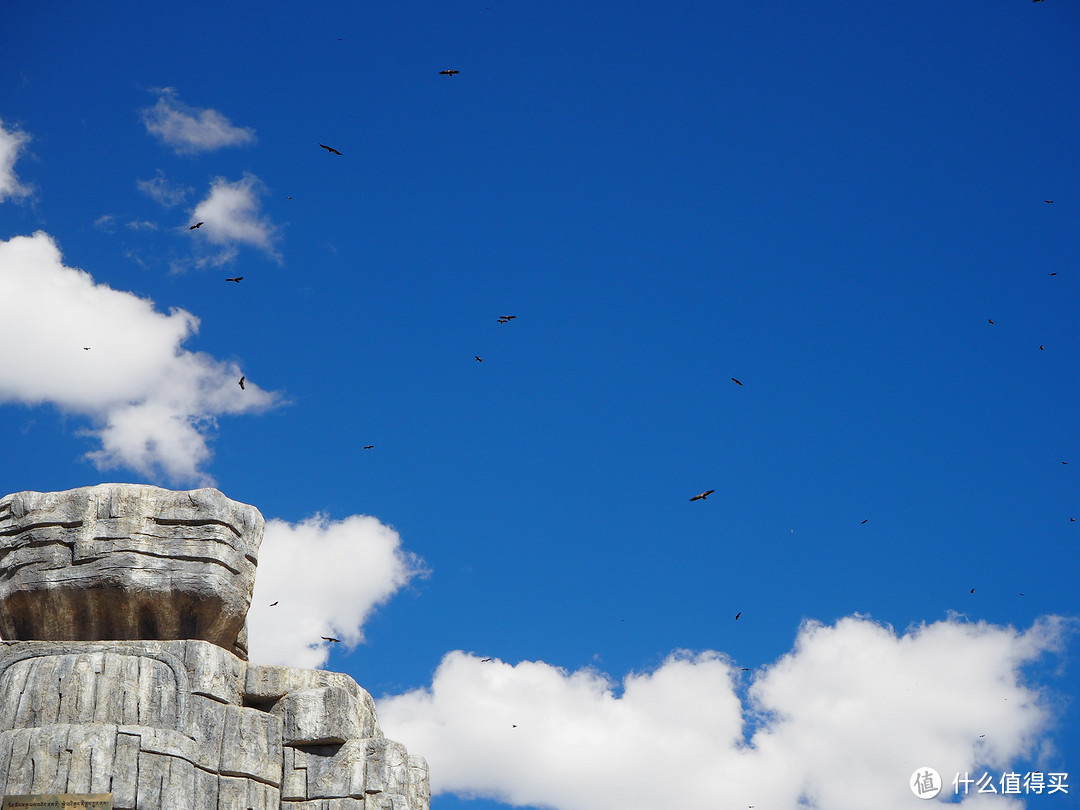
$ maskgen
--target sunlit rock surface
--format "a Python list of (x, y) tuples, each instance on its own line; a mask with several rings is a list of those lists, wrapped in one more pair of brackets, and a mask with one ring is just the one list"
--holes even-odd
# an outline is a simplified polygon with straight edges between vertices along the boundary
[(115, 810), (377, 810), (429, 810), (430, 796), (427, 763), (381, 734), (372, 697), (345, 674), (248, 663), (244, 630), (264, 523), (257, 508), (232, 501), (213, 488), (180, 493), (142, 485), (107, 484), (56, 493), (22, 492), (0, 499), (0, 712), (0, 778), (4, 794), (112, 793)]

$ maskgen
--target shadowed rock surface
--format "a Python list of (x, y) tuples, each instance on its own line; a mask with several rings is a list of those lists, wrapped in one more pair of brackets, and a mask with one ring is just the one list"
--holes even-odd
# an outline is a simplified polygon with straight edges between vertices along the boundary
[(22, 492), (0, 499), (0, 708), (0, 779), (4, 794), (112, 793), (115, 810), (429, 810), (430, 796), (427, 763), (381, 733), (372, 696), (345, 674), (248, 663), (244, 630), (264, 523), (257, 508), (232, 501), (213, 488), (180, 493), (143, 485), (109, 484), (55, 493)]

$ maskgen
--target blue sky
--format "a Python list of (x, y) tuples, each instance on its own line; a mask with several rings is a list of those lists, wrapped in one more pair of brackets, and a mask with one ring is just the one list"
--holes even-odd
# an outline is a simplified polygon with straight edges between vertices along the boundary
[[(1077, 357), (1080, 11), (1066, 0), (929, 3), (431, 3), (195, 3), (9, 4), (0, 36), (0, 414), (5, 446), (0, 492), (61, 490), (115, 479), (180, 488), (209, 485), (260, 509), (270, 522), (252, 611), (253, 657), (346, 671), (377, 698), (386, 732), (430, 760), (435, 808), (792, 806), (923, 807), (904, 784), (917, 765), (945, 772), (1080, 771), (1076, 620), (1080, 527)], [(1080, 781), (1068, 796), (971, 797), (973, 807), (1077, 807)], [(928, 699), (896, 703), (918, 680)], [(310, 645), (334, 633), (347, 642), (332, 650)]]

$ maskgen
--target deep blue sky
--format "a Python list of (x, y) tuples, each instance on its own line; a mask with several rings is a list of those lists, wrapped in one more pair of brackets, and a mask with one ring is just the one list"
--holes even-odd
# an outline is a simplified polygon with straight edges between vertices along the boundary
[[(0, 34), (0, 122), (29, 136), (13, 169), (30, 193), (0, 204), (0, 240), (44, 230), (93, 281), (196, 315), (201, 327), (182, 347), (235, 365), (280, 405), (260, 414), (219, 415), (201, 471), (228, 495), (285, 521), (368, 513), (394, 529), (428, 568), (365, 623), (366, 643), (330, 658), (377, 697), (428, 686), (442, 655), (454, 649), (575, 669), (593, 665), (615, 678), (656, 667), (675, 649), (721, 650), (743, 667), (766, 667), (790, 651), (804, 618), (830, 624), (857, 613), (897, 628), (963, 617), (1023, 630), (1044, 615), (1076, 616), (1080, 531), (1078, 412), (1080, 161), (1080, 10), (1068, 0), (880, 3), (322, 3), (9, 4)], [(99, 448), (100, 415), (51, 398), (34, 402), (5, 380), (0, 417), (5, 449), (0, 494), (129, 479), (179, 488), (203, 484), (128, 465), (101, 471), (82, 456)], [(187, 226), (217, 177), (234, 184), (250, 176), (269, 242), (214, 244)], [(255, 136), (244, 143), (183, 155), (149, 132), (142, 113), (164, 97), (190, 111), (213, 110)], [(1080, 772), (1075, 637), (1031, 676), (1063, 702), (1056, 765)], [(167, 206), (136, 185), (157, 178), (184, 196)], [(504, 806), (439, 795), (437, 808)], [(0, 356), (26, 347), (10, 334)], [(1060, 795), (1030, 806), (1071, 806)]]

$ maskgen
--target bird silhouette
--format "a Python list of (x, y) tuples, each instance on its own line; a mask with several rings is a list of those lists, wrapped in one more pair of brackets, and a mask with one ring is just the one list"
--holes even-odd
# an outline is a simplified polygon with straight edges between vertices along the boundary
[(326, 149), (330, 153), (340, 156), (343, 155), (339, 151), (331, 147), (324, 144), (319, 144), (320, 147)]
[(1043, 344), (1040, 344), (1039, 348), (1040, 350), (1044, 350), (1045, 348)]
[(90, 347), (84, 347), (82, 348), (86, 351), (89, 351), (90, 349)]
[(741, 611), (736, 614), (735, 618), (736, 622), (740, 617), (741, 615)]
[(243, 280), (243, 277), (235, 277), (231, 278), (227, 278), (226, 281), (229, 282), (233, 282), (238, 283)]
[(742, 668), (741, 667), (741, 671), (750, 671), (750, 668), (744, 668), (746, 667)]
[(190, 226), (189, 225), (189, 230), (192, 230), (200, 228), (204, 223), (205, 222), (200, 221)]
[(868, 522), (868, 519), (865, 519), (861, 521), (860, 525), (864, 525), (865, 524)]
[(732, 376), (731, 380), (737, 384), (738, 385), (742, 387), (743, 383), (737, 379), (733, 377)]
[(364, 449), (373, 449), (374, 447), (374, 445), (367, 445), (362, 448)]
[(975, 589), (973, 588), (968, 592), (973, 594)]
[(340, 639), (332, 637), (320, 637), (324, 640), (333, 643), (340, 643)]
[(479, 362), (482, 362), (482, 358), (478, 356), (474, 356), (474, 359)]
[(503, 315), (498, 318), (498, 323), (507, 323), (516, 318), (516, 316), (512, 315)]
[(451, 69), (439, 71), (439, 75), (453, 76), (459, 74), (460, 72), (459, 70)]
[(269, 606), (271, 607), (275, 606), (279, 604), (279, 601), (275, 601), (275, 602), (270, 604)]
[(711, 494), (716, 491), (713, 489), (711, 489), (694, 496), (689, 500), (692, 502), (698, 500), (705, 500)]
[(1052, 277), (1057, 275), (1057, 272), (1049, 272), (1048, 275)]
[(494, 659), (490, 657), (486, 657), (481, 660), (482, 664), (484, 662), (492, 662), (493, 660)]
[(988, 323), (990, 324), (994, 324), (994, 322), (993, 320), (988, 318)]
[(246, 377), (242, 376), (238, 382), (238, 384), (243, 391), (245, 388), (245, 381)]

